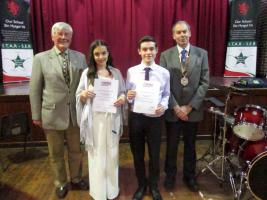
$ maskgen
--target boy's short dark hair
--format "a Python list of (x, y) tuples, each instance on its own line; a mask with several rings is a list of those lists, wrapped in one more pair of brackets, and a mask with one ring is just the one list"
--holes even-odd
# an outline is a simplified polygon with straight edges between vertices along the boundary
[(145, 42), (154, 42), (155, 43), (155, 47), (157, 48), (157, 44), (155, 39), (154, 38), (154, 37), (147, 35), (145, 36), (143, 36), (138, 42), (138, 49), (140, 49), (142, 43)]

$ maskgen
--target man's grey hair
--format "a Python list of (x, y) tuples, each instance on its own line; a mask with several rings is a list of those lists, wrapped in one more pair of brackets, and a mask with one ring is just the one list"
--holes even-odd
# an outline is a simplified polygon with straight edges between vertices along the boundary
[(174, 32), (174, 29), (176, 25), (181, 24), (185, 24), (190, 32), (190, 26), (187, 22), (182, 20), (179, 20), (175, 22), (172, 27), (172, 32)]
[(57, 22), (52, 26), (51, 30), (51, 34), (52, 36), (55, 35), (58, 30), (62, 30), (64, 29), (70, 31), (72, 34), (73, 32), (73, 31), (72, 27), (68, 24), (64, 22)]

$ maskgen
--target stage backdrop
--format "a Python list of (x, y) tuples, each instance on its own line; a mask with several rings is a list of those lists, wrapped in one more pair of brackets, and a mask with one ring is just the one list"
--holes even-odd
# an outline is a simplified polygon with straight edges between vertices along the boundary
[[(116, 65), (125, 75), (128, 68), (139, 63), (140, 59), (137, 52), (137, 42), (143, 35), (151, 35), (155, 37), (158, 43), (159, 49), (159, 53), (164, 50), (174, 45), (171, 33), (172, 24), (177, 20), (185, 20), (189, 22), (192, 31), (191, 44), (199, 46), (207, 50), (209, 54), (209, 62), (212, 75), (223, 75), (224, 69), (227, 26), (228, 2), (227, 0), (220, 1), (216, 0), (45, 0), (35, 0), (31, 2), (31, 15), (34, 45), (35, 53), (52, 48), (50, 29), (54, 22), (63, 21), (70, 23), (74, 29), (74, 35), (72, 48), (80, 51), (88, 55), (89, 44), (96, 39), (102, 39), (106, 40), (110, 47), (113, 58)], [(159, 54), (157, 60), (159, 59)]]
[(29, 0), (1, 0), (0, 5), (1, 15), (0, 13), (1, 46), (2, 67), (3, 75), (3, 82), (12, 82), (25, 81), (29, 80), (31, 75), (33, 52), (31, 42), (30, 32), (29, 13)]

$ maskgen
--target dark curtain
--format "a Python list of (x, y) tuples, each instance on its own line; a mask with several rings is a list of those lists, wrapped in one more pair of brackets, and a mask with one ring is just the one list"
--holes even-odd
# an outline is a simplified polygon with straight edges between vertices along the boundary
[(140, 63), (140, 58), (137, 52), (137, 43), (140, 38), (145, 35), (151, 35), (155, 37), (158, 43), (159, 49), (159, 53), (156, 61), (158, 62), (160, 52), (174, 45), (171, 33), (171, 28), (173, 23), (178, 20), (186, 20), (191, 26), (192, 36), (190, 42), (207, 50), (209, 54), (209, 58), (211, 75), (221, 76), (224, 70), (224, 66), (226, 46), (227, 24), (228, 0), (127, 0), (31, 0), (31, 7), (32, 30), (35, 53), (49, 49), (52, 47), (50, 32), (51, 27), (55, 22), (64, 21), (72, 25), (74, 32), (72, 48), (82, 52), (87, 55), (90, 43), (96, 39), (105, 39), (109, 45), (115, 64), (122, 72), (125, 76), (128, 68), (133, 65)]

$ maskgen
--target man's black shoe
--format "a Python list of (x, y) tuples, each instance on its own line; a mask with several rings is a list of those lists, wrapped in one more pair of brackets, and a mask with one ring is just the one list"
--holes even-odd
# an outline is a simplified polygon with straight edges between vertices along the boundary
[(146, 186), (139, 186), (135, 193), (134, 194), (132, 200), (142, 200), (143, 197), (146, 191)]
[(189, 189), (190, 190), (193, 192), (198, 192), (199, 190), (199, 186), (195, 178), (188, 179), (184, 178), (183, 181), (184, 181), (186, 185)]
[(66, 186), (60, 186), (62, 187), (57, 187), (56, 189), (56, 193), (57, 197), (61, 199), (64, 198), (65, 198), (66, 194), (67, 196), (68, 191), (68, 187)]
[(89, 188), (89, 187), (88, 183), (83, 180), (78, 181), (80, 182), (75, 183), (71, 182), (71, 188), (74, 190), (88, 190)]
[(154, 187), (150, 188), (150, 190), (152, 197), (153, 200), (162, 200), (162, 197), (157, 187)]
[(166, 176), (164, 183), (164, 187), (167, 189), (173, 189), (175, 184), (175, 177), (173, 176)]

